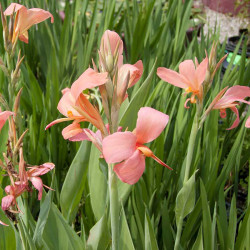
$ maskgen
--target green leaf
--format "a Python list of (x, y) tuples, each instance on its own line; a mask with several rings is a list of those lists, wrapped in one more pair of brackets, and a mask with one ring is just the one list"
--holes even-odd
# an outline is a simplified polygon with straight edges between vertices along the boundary
[(58, 209), (53, 203), (51, 207), (47, 221), (43, 232), (43, 238), (49, 249), (72, 250), (78, 250), (85, 249), (85, 247), (81, 239), (80, 238), (73, 229), (74, 228), (70, 227)]
[(202, 203), (202, 216), (203, 220), (202, 221), (203, 225), (204, 237), (204, 249), (207, 250), (213, 249), (212, 246), (212, 224), (210, 212), (209, 206), (208, 204), (206, 191), (203, 183), (201, 179), (200, 182), (201, 197)]
[(133, 243), (131, 235), (126, 218), (126, 217), (123, 206), (122, 206), (120, 218), (120, 231), (119, 246), (119, 250), (133, 250), (135, 249)]
[(10, 221), (7, 218), (4, 214), (3, 210), (1, 208), (0, 210), (0, 220), (10, 226), (6, 226), (0, 225), (0, 249), (16, 249), (16, 244), (14, 227)]
[(87, 175), (88, 166), (90, 153), (91, 143), (87, 141), (83, 141), (69, 169), (63, 184), (62, 190), (60, 196), (60, 201), (62, 212), (67, 221), (72, 222), (75, 216), (76, 211), (79, 203), (81, 199), (84, 188)]
[(107, 249), (108, 245), (111, 243), (111, 239), (108, 228), (108, 222), (106, 216), (106, 214), (104, 214), (102, 218), (94, 225), (90, 231), (88, 240), (87, 241), (87, 250), (98, 250)]
[(159, 249), (157, 244), (156, 235), (153, 228), (148, 214), (146, 210), (145, 215), (145, 249), (148, 250), (155, 250)]
[(202, 230), (202, 225), (201, 224), (200, 229), (198, 235), (194, 244), (192, 248), (192, 250), (199, 250), (204, 249), (203, 246)]
[(179, 192), (177, 196), (176, 201), (175, 211), (176, 221), (177, 227), (178, 227), (180, 219), (184, 219), (193, 209), (195, 205), (195, 172), (183, 186)]

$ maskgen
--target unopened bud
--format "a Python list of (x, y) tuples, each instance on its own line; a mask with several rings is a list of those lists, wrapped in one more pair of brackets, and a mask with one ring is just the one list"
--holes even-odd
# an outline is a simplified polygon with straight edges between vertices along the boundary
[(209, 66), (210, 72), (213, 72), (216, 66), (217, 62), (217, 54), (216, 56), (217, 43), (213, 43), (211, 51), (209, 57)]
[(17, 113), (19, 107), (21, 94), (22, 92), (22, 88), (21, 88), (18, 93), (15, 99), (14, 108), (14, 113)]
[(106, 58), (106, 61), (107, 69), (109, 73), (113, 71), (114, 63), (114, 62), (112, 54), (109, 53)]

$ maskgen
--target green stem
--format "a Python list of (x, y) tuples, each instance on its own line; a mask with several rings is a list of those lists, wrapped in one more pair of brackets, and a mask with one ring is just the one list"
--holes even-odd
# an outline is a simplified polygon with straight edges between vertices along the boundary
[(187, 156), (186, 164), (185, 173), (183, 184), (189, 179), (191, 165), (192, 161), (196, 138), (198, 132), (199, 126), (200, 115), (202, 111), (202, 103), (197, 103), (196, 108), (197, 108), (196, 112), (192, 126), (191, 132), (188, 145)]
[(177, 228), (177, 232), (174, 248), (174, 250), (179, 250), (180, 246), (180, 240), (182, 229), (183, 221), (183, 217), (180, 217), (179, 224), (178, 222)]
[(112, 250), (118, 250), (119, 228), (119, 204), (117, 186), (117, 182), (115, 173), (113, 171), (113, 164), (109, 164), (109, 187), (110, 207), (111, 224), (112, 242)]

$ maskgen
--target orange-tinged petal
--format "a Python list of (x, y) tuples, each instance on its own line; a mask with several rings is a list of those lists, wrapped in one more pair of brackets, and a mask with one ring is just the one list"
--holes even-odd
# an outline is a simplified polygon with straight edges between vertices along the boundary
[(107, 163), (117, 163), (129, 158), (134, 152), (136, 149), (136, 136), (131, 132), (117, 132), (113, 134), (108, 136), (103, 139), (103, 154), (105, 159)]
[(72, 84), (71, 91), (72, 94), (75, 99), (76, 100), (82, 92), (83, 91), (86, 89), (90, 89), (101, 85), (107, 82), (108, 73), (107, 72), (103, 73), (98, 73), (93, 70), (94, 69), (89, 68)]
[(167, 82), (171, 84), (180, 88), (181, 88), (185, 89), (189, 87), (188, 82), (183, 76), (178, 73), (174, 71), (163, 67), (159, 67), (157, 70), (157, 74), (162, 80)]
[(61, 118), (53, 121), (45, 127), (45, 131), (46, 130), (52, 126), (58, 123), (62, 123), (60, 122), (75, 120), (72, 118)]
[(159, 136), (166, 126), (169, 120), (169, 116), (159, 111), (149, 107), (144, 107), (139, 110), (136, 128), (136, 132), (137, 142), (138, 143), (142, 144), (150, 142), (157, 138)]
[(139, 150), (136, 150), (131, 157), (126, 160), (123, 162), (114, 166), (114, 171), (117, 175), (119, 179), (123, 182), (127, 183), (131, 185), (135, 184), (139, 180), (143, 173), (145, 168), (145, 156), (142, 155)]
[(249, 116), (245, 124), (245, 127), (250, 128), (250, 116)]
[(23, 8), (26, 9), (26, 7), (22, 5), (15, 3), (11, 3), (8, 8), (4, 11), (4, 15), (7, 16), (12, 15), (14, 10), (16, 11), (14, 12), (16, 12), (21, 9)]

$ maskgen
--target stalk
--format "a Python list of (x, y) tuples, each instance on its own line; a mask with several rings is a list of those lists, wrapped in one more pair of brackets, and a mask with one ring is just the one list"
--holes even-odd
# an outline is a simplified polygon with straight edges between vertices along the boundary
[(112, 250), (118, 250), (119, 228), (119, 204), (117, 188), (117, 182), (115, 173), (113, 171), (113, 164), (109, 164), (109, 187), (110, 207), (111, 224), (112, 242)]
[[(197, 108), (192, 126), (191, 132), (188, 145), (187, 156), (185, 172), (184, 178), (183, 185), (184, 186), (186, 182), (187, 182), (189, 178), (191, 165), (192, 161), (196, 138), (198, 131), (199, 127), (200, 117), (202, 112), (203, 106), (202, 102), (201, 102), (198, 100), (196, 107)], [(179, 221), (178, 225), (177, 226), (177, 233), (175, 243), (174, 250), (179, 250), (180, 248), (180, 241), (182, 229), (183, 221), (183, 216), (182, 216)]]

